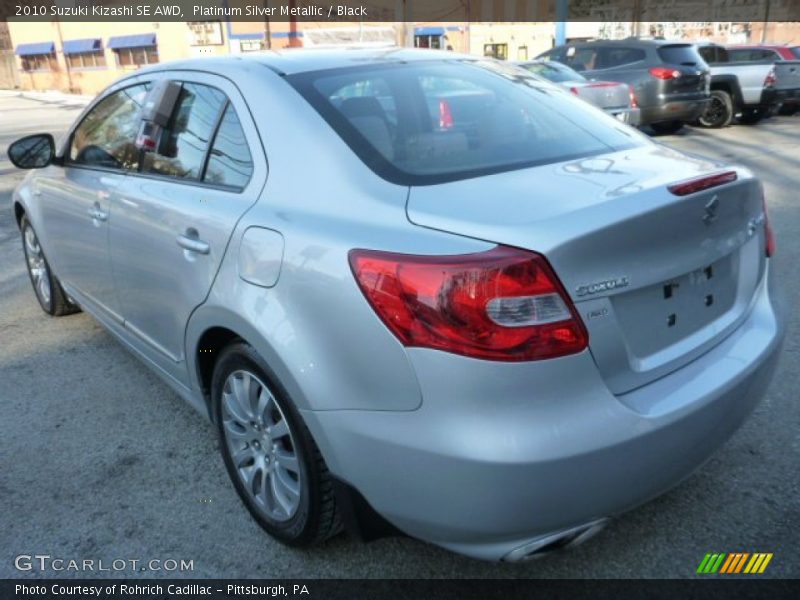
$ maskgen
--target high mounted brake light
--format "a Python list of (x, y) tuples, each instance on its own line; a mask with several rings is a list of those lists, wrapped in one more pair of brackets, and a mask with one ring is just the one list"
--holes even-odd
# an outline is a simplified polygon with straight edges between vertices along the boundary
[(713, 175), (700, 177), (673, 184), (668, 186), (668, 190), (675, 195), (680, 196), (684, 196), (735, 181), (737, 180), (737, 174), (734, 170)]

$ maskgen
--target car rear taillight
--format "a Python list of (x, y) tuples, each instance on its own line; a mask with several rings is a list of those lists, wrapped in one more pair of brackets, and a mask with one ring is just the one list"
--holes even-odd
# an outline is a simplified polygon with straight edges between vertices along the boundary
[(500, 246), (482, 253), (444, 256), (421, 256), (355, 249), (349, 253), (350, 265), (361, 290), (376, 313), (405, 346), (426, 347), (477, 358), (501, 361), (525, 361), (551, 358), (579, 352), (587, 347), (588, 335), (571, 302), (544, 257), (533, 252)]
[(737, 180), (737, 174), (734, 170), (717, 174), (692, 179), (673, 184), (668, 186), (668, 190), (675, 195), (679, 196), (683, 196), (732, 182)]
[(763, 85), (766, 88), (773, 87), (776, 85), (777, 81), (776, 75), (774, 67), (772, 67), (765, 78)]
[(452, 113), (448, 101), (443, 99), (439, 99), (439, 129), (450, 129), (454, 126), (454, 121)]
[(630, 104), (631, 108), (638, 108), (638, 104), (635, 96), (635, 92), (633, 86), (629, 84), (629, 94)]
[(681, 71), (673, 68), (665, 67), (654, 67), (649, 69), (650, 74), (655, 77), (662, 80), (667, 80), (676, 79), (682, 76)]
[(578, 89), (576, 87), (572, 86), (569, 89), (571, 93), (577, 96), (579, 95)]
[(776, 239), (769, 219), (767, 206), (765, 196), (762, 194), (762, 202), (764, 217), (765, 237), (766, 241), (765, 248), (765, 253), (767, 257), (772, 257), (776, 250)]

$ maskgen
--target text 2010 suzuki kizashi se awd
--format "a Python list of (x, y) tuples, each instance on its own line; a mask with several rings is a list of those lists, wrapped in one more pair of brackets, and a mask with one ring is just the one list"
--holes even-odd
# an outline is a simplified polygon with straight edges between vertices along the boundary
[(760, 182), (749, 172), (670, 150), (541, 79), (497, 62), (430, 50), (278, 52), (158, 65), (125, 76), (96, 98), (57, 146), (49, 135), (30, 136), (13, 144), (8, 154), (19, 167), (35, 168), (12, 197), (31, 278), (43, 310), (55, 316), (82, 309), (90, 313), (218, 427), (226, 468), (247, 509), (270, 534), (289, 544), (304, 545), (326, 539), (345, 525), (367, 537), (390, 528), (474, 557), (515, 561), (588, 538), (610, 517), (658, 495), (685, 478), (731, 435), (762, 396), (773, 371), (785, 328), (770, 278), (771, 233)]

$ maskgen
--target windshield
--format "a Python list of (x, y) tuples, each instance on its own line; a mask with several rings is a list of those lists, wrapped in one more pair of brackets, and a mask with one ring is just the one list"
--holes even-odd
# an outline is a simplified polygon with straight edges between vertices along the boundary
[(640, 134), (597, 111), (567, 92), (527, 74), (519, 68), (490, 61), (425, 61), (345, 68), (290, 75), (287, 79), (310, 103), (363, 161), (381, 177), (403, 185), (419, 185), (437, 183), (615, 151), (646, 143)]
[(519, 65), (530, 72), (545, 78), (553, 82), (578, 81), (586, 81), (585, 77), (567, 66), (554, 63), (535, 62)]

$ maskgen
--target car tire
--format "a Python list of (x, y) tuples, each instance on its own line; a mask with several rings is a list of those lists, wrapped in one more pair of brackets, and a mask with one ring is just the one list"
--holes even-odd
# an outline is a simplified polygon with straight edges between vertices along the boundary
[(720, 128), (729, 126), (732, 121), (734, 116), (733, 103), (730, 94), (723, 90), (712, 90), (709, 101), (704, 111), (698, 119), (698, 124), (703, 127), (712, 128)]
[(684, 124), (682, 121), (669, 121), (665, 122), (653, 123), (649, 125), (657, 134), (662, 135), (672, 134), (676, 133), (683, 128)]
[(220, 440), (220, 448), (227, 471), (238, 494), (253, 518), (270, 535), (286, 545), (304, 547), (320, 543), (338, 533), (342, 529), (336, 506), (331, 478), (324, 460), (297, 410), (264, 361), (250, 345), (239, 341), (224, 349), (217, 360), (212, 379), (212, 406)]
[(28, 274), (36, 297), (43, 311), (52, 316), (63, 316), (79, 312), (80, 308), (67, 295), (54, 275), (41, 247), (36, 233), (32, 225), (24, 215), (20, 223), (21, 236)]
[(766, 117), (765, 112), (759, 109), (744, 109), (741, 114), (739, 118), (739, 123), (747, 125), (754, 125), (758, 123)]

